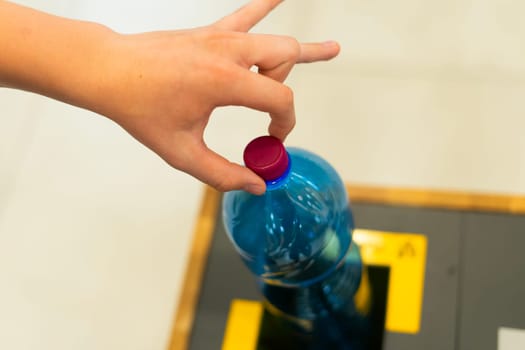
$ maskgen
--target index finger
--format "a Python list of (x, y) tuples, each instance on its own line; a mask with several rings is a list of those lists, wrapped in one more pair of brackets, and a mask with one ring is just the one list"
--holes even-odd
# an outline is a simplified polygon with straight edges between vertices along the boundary
[(260, 21), (279, 4), (284, 0), (253, 0), (233, 13), (221, 19), (214, 24), (214, 26), (221, 29), (228, 30), (247, 32)]

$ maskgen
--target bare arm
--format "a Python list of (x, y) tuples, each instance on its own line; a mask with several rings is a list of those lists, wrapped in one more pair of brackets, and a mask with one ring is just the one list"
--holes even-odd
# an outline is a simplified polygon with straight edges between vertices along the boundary
[[(310, 44), (300, 44), (291, 37), (245, 33), (283, 0), (253, 0), (236, 12), (209, 26), (190, 30), (153, 32), (130, 35), (119, 34), (99, 24), (61, 18), (0, 0), (0, 85), (34, 92), (99, 113), (113, 120), (171, 165), (223, 191), (242, 188), (254, 193), (264, 193), (265, 183), (249, 170), (226, 160), (208, 148), (203, 139), (204, 130), (214, 108), (229, 105), (239, 105), (270, 113), (271, 119), (269, 133), (283, 140), (292, 129), (295, 121), (292, 91), (282, 83), (296, 63), (331, 59), (338, 54), (339, 46), (333, 42)], [(258, 74), (249, 70), (254, 64), (259, 68)]]
[(117, 35), (109, 29), (99, 24), (72, 20), (51, 15), (4, 1), (0, 1), (0, 85), (30, 91), (48, 96), (69, 103), (83, 107), (89, 107), (90, 100), (98, 98), (94, 94), (98, 86), (102, 85), (100, 66), (104, 61), (104, 45), (112, 35)]

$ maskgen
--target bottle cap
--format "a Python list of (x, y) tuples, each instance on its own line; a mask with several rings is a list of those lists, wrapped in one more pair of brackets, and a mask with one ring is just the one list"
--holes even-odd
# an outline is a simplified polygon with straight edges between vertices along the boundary
[(289, 157), (283, 144), (279, 139), (272, 136), (262, 136), (251, 141), (246, 147), (244, 151), (244, 162), (246, 166), (266, 181), (272, 181), (277, 179), (285, 173), (289, 164)]

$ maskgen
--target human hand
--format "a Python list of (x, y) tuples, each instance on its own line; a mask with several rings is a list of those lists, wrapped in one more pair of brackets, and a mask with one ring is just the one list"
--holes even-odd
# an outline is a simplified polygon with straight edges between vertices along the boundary
[[(269, 134), (284, 140), (295, 124), (295, 116), (292, 90), (282, 83), (296, 63), (317, 61), (330, 59), (338, 54), (339, 46), (335, 42), (300, 44), (291, 37), (245, 33), (283, 0), (253, 0), (234, 13), (209, 26), (190, 30), (157, 32), (128, 35), (115, 34), (106, 43), (106, 59), (101, 69), (99, 96), (87, 107), (114, 120), (133, 136), (156, 153), (172, 166), (193, 176), (221, 191), (240, 189), (256, 194), (262, 194), (265, 190), (265, 182), (250, 170), (227, 160), (208, 148), (203, 140), (203, 133), (213, 110), (218, 107), (232, 105), (243, 106), (270, 113)], [(258, 72), (249, 70), (254, 65), (258, 67)]]

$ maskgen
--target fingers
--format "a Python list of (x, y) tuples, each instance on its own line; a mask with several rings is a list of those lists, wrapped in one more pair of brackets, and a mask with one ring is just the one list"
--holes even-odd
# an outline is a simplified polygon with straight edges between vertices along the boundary
[(290, 37), (282, 36), (254, 34), (248, 34), (245, 41), (240, 49), (245, 61), (247, 67), (254, 65), (258, 66), (260, 73), (280, 82), (284, 81), (293, 67), (297, 63), (309, 63), (318, 61), (329, 60), (337, 56), (340, 51), (339, 43), (333, 41), (329, 41), (321, 43), (313, 43), (299, 44), (296, 39)]
[(329, 41), (321, 43), (307, 43), (301, 45), (301, 51), (297, 61), (297, 63), (310, 63), (312, 62), (329, 60), (337, 56), (340, 51), (340, 47), (338, 43), (334, 41)]
[(222, 105), (232, 105), (243, 106), (265, 112), (269, 112), (271, 119), (269, 130), (270, 134), (284, 141), (287, 136), (295, 125), (295, 114), (293, 94), (292, 90), (283, 84), (268, 77), (240, 68), (234, 72), (234, 77), (230, 76), (228, 94), (223, 97)]
[(246, 32), (248, 31), (267, 15), (273, 9), (284, 0), (252, 0), (235, 12), (223, 18), (215, 23), (214, 26), (221, 29), (228, 30)]
[(224, 158), (207, 148), (205, 144), (201, 143), (191, 150), (193, 160), (190, 166), (185, 171), (196, 178), (220, 191), (224, 192), (234, 190), (244, 190), (253, 194), (260, 195), (264, 193), (266, 189), (265, 182), (257, 175), (250, 170), (237, 164), (230, 162)]
[(290, 37), (269, 35), (254, 34), (249, 34), (244, 36), (246, 38), (239, 48), (240, 54), (244, 61), (244, 67), (250, 67), (256, 64), (259, 73), (280, 82), (284, 81), (293, 67), (299, 59), (301, 52), (301, 46), (295, 39)]
[(244, 67), (259, 66), (259, 73), (275, 81), (273, 82), (251, 73), (238, 79), (243, 83), (237, 85), (239, 91), (232, 90), (236, 99), (233, 104), (239, 104), (270, 113), (271, 121), (269, 128), (269, 134), (283, 140), (295, 126), (295, 111), (292, 91), (287, 87), (281, 84), (286, 78), (295, 64), (299, 62), (310, 62), (331, 59), (339, 53), (339, 45), (334, 42), (305, 44), (301, 45), (293, 38), (280, 36), (254, 34), (248, 34), (240, 50), (244, 60)]
[(339, 45), (334, 42), (305, 44), (301, 45), (294, 38), (281, 36), (254, 34), (239, 34), (244, 37), (237, 49), (243, 61), (243, 69), (256, 65), (259, 69), (259, 76), (245, 69), (234, 80), (235, 84), (231, 85), (229, 105), (240, 105), (270, 113), (271, 121), (268, 132), (283, 141), (293, 128), (295, 124), (295, 111), (292, 91), (282, 83), (286, 78), (293, 67), (298, 62), (310, 62), (329, 59), (335, 56), (339, 51)]

